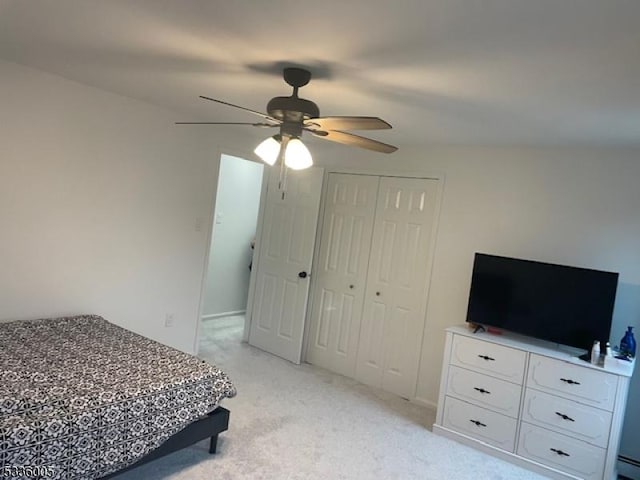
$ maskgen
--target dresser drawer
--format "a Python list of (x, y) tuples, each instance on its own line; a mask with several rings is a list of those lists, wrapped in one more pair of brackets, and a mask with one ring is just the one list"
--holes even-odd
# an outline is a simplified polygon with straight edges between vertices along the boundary
[(517, 454), (546, 465), (588, 480), (601, 480), (603, 475), (606, 454), (606, 450), (548, 430), (522, 422), (519, 437)]
[(618, 380), (616, 375), (596, 370), (592, 368), (573, 365), (569, 363), (531, 353), (527, 384), (527, 386), (586, 404), (610, 411), (613, 410)]
[(603, 448), (607, 448), (612, 416), (611, 412), (588, 406), (566, 399), (531, 389), (527, 389), (523, 409), (522, 419), (527, 422), (565, 434)]
[(452, 365), (449, 369), (446, 394), (511, 417), (517, 418), (519, 411), (522, 387), (518, 385)]
[(523, 382), (526, 352), (488, 342), (454, 334), (452, 346), (451, 364), (489, 375), (514, 383), (519, 384)]
[(452, 397), (446, 397), (444, 411), (443, 426), (475, 438), (489, 444), (510, 452), (514, 452), (516, 428), (516, 420), (511, 418), (459, 400)]

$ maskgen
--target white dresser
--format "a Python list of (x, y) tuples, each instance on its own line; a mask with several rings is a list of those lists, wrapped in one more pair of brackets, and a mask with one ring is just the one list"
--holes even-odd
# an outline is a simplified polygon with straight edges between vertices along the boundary
[(447, 328), (437, 416), (433, 431), (550, 477), (562, 479), (615, 480), (617, 455), (629, 384), (634, 363), (619, 361), (605, 367), (594, 366), (551, 344), (526, 337), (508, 334), (474, 333), (465, 326)]

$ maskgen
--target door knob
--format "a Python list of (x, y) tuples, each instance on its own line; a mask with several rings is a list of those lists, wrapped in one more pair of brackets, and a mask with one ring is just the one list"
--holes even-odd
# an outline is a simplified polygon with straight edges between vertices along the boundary
[(353, 289), (354, 287), (354, 285), (352, 284), (348, 286), (350, 287), (348, 288)]
[(308, 276), (310, 275), (305, 271), (302, 271), (298, 273), (298, 277), (303, 279), (307, 277)]
[(376, 296), (380, 296), (380, 292), (378, 291), (374, 294), (376, 294)]

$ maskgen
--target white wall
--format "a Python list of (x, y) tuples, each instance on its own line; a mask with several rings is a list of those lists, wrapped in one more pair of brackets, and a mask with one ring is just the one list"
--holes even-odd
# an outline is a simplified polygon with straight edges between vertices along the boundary
[[(389, 156), (368, 154), (346, 147), (344, 153), (323, 156), (323, 165), (346, 165), (366, 171), (372, 170), (443, 173), (445, 181), (429, 299), (417, 396), (431, 404), (437, 401), (445, 327), (465, 322), (473, 255), (477, 251), (620, 272), (619, 284), (611, 337), (614, 344), (618, 343), (628, 325), (640, 326), (640, 168), (640, 150), (549, 148), (434, 148), (403, 150)], [(621, 452), (640, 459), (640, 411), (632, 407), (627, 412)], [(640, 403), (640, 374), (635, 374), (629, 401), (631, 406)]]
[(221, 160), (216, 198), (213, 230), (203, 311), (203, 316), (223, 314), (229, 312), (245, 311), (246, 307), (250, 274), (249, 265), (252, 257), (251, 242), (255, 237), (264, 165), (240, 158), (223, 154)]
[[(203, 274), (219, 155), (211, 129), (187, 128), (172, 125), (179, 116), (162, 109), (7, 62), (0, 62), (0, 320), (24, 319), (90, 312), (184, 351), (193, 351)], [(166, 312), (176, 315), (174, 328), (164, 326)], [(199, 232), (195, 229), (197, 221), (203, 222)]]

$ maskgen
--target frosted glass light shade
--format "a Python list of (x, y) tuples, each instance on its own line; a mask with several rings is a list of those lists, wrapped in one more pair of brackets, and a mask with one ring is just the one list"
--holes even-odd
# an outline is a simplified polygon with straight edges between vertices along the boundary
[(285, 165), (289, 168), (297, 170), (308, 168), (313, 165), (312, 157), (306, 146), (298, 139), (294, 138), (288, 142), (285, 153)]
[(274, 165), (278, 157), (280, 149), (280, 143), (273, 137), (269, 137), (261, 143), (255, 148), (254, 153), (269, 165)]

